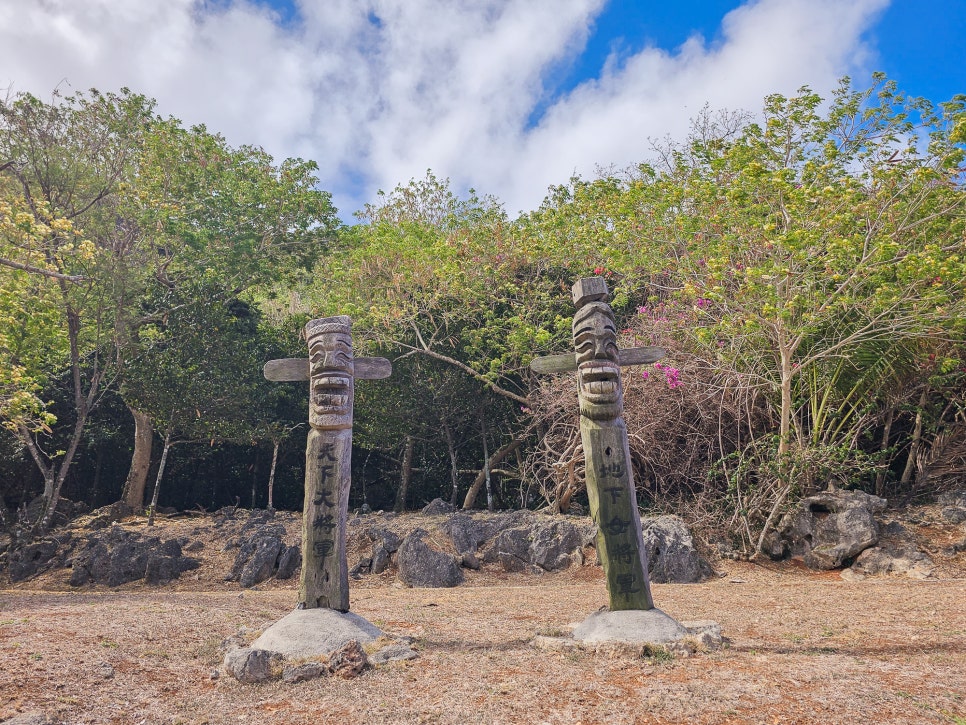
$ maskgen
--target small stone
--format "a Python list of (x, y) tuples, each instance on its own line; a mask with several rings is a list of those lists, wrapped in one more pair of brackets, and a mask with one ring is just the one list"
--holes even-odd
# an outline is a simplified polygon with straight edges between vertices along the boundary
[(3, 721), (3, 725), (48, 725), (52, 722), (47, 715), (42, 713), (21, 713)]
[(942, 518), (947, 522), (951, 524), (959, 524), (966, 521), (966, 508), (959, 506), (945, 506), (941, 512)]
[(309, 662), (298, 665), (291, 665), (284, 668), (282, 674), (282, 681), (292, 684), (319, 678), (328, 673), (328, 668), (323, 664), (319, 662)]
[(417, 658), (418, 654), (410, 647), (405, 644), (399, 643), (394, 643), (375, 652), (370, 661), (376, 665), (384, 664), (391, 661), (403, 661)]
[(687, 631), (689, 636), (694, 638), (700, 646), (710, 650), (720, 648), (724, 640), (719, 623), (711, 620), (698, 620), (694, 621), (685, 621), (680, 623)]
[(261, 682), (271, 679), (271, 654), (265, 650), (246, 648), (234, 649), (225, 656), (224, 665), (226, 672), (239, 681), (245, 683), (254, 683)]
[(863, 581), (867, 578), (866, 575), (855, 571), (851, 567), (840, 571), (840, 576), (843, 580), (853, 582)]
[(345, 679), (350, 679), (359, 675), (369, 666), (367, 655), (357, 640), (351, 640), (330, 655), (329, 666), (333, 674)]

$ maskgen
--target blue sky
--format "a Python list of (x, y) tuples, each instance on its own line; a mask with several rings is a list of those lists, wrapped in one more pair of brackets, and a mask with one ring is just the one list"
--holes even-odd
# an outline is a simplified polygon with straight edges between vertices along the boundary
[(804, 84), (826, 94), (843, 74), (866, 86), (872, 70), (884, 71), (909, 93), (940, 101), (966, 91), (962, 44), (966, 29), (966, 0), (705, 0), (690, 2), (607, 0), (61, 0), (0, 0), (0, 87), (49, 98), (53, 88), (115, 90), (123, 85), (157, 99), (159, 112), (224, 133), (232, 143), (262, 145), (277, 157), (299, 156), (319, 162), (321, 187), (332, 191), (344, 219), (383, 190), (432, 170), (461, 190), (470, 186), (501, 198), (510, 214), (537, 207), (551, 184), (564, 183), (573, 173), (592, 177), (598, 167), (621, 168), (647, 159), (653, 139), (684, 137), (690, 120), (705, 107), (758, 111), (765, 94), (791, 93)]

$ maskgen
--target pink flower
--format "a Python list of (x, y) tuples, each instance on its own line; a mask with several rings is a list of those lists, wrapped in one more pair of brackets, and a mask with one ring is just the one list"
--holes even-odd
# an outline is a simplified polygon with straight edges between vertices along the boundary
[(680, 371), (676, 368), (668, 366), (664, 369), (666, 381), (670, 389), (675, 389), (683, 384), (680, 378)]

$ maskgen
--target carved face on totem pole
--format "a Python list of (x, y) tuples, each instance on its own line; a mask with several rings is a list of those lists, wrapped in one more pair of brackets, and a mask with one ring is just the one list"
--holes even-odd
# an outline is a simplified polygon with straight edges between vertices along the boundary
[(354, 374), (350, 318), (345, 315), (313, 320), (306, 324), (306, 334), (309, 350), (310, 376), (310, 391), (309, 422), (312, 427), (325, 430), (351, 428), (353, 415)]
[(578, 371), (578, 396), (581, 415), (596, 421), (612, 420), (622, 415), (622, 388), (618, 352), (616, 322), (611, 307), (604, 301), (590, 301), (579, 307), (573, 319), (573, 333)]

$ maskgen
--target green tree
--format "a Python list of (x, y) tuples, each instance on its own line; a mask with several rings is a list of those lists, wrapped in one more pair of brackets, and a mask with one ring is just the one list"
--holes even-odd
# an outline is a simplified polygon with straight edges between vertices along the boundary
[[(91, 93), (55, 98), (48, 104), (26, 94), (0, 103), (0, 268), (7, 270), (0, 282), (4, 319), (27, 319), (18, 340), (0, 340), (3, 354), (11, 359), (10, 373), (1, 381), (5, 422), (18, 433), (44, 477), (44, 511), (33, 528), (46, 529), (91, 411), (106, 389), (122, 377), (126, 360), (137, 352), (141, 327), (162, 321), (173, 309), (164, 307), (172, 298), (189, 305), (183, 294), (164, 295), (160, 292), (199, 289), (198, 282), (217, 280), (219, 287), (235, 296), (308, 264), (323, 250), (338, 226), (329, 195), (315, 188), (314, 163), (289, 159), (277, 165), (260, 148), (234, 148), (202, 127), (183, 129), (178, 121), (154, 116), (152, 101), (124, 90), (118, 94)], [(66, 367), (73, 389), (73, 419), (53, 422), (37, 394), (46, 381)], [(128, 486), (129, 499), (141, 501), (147, 466), (141, 466), (141, 481)], [(17, 311), (23, 290), (27, 290), (28, 312)], [(151, 441), (150, 434), (137, 437), (138, 442)]]
[(153, 523), (161, 483), (170, 449), (175, 444), (249, 439), (250, 435), (251, 411), (260, 373), (256, 333), (256, 314), (248, 304), (232, 297), (210, 280), (188, 289), (179, 289), (186, 304), (177, 299), (165, 303), (172, 309), (160, 322), (143, 324), (140, 330), (140, 352), (128, 362), (121, 393), (131, 406), (149, 416), (163, 435), (163, 448), (149, 512), (149, 525)]
[[(131, 242), (131, 229), (117, 219), (115, 193), (122, 179), (132, 170), (139, 141), (153, 109), (149, 100), (125, 91), (120, 94), (74, 95), (46, 104), (27, 94), (0, 103), (0, 163), (8, 220), (12, 212), (14, 231), (4, 234), (4, 266), (11, 271), (2, 284), (6, 289), (27, 288), (29, 309), (21, 318), (29, 321), (10, 350), (20, 389), (14, 406), (4, 406), (5, 423), (17, 432), (44, 478), (43, 509), (33, 528), (46, 530), (92, 409), (119, 372), (117, 351), (124, 336), (124, 311), (136, 294), (145, 258)], [(73, 420), (66, 423), (69, 432), (49, 451), (51, 420), (36, 394), (43, 382), (65, 369), (72, 388)], [(4, 308), (17, 315), (16, 304)]]
[[(761, 124), (744, 114), (702, 114), (686, 144), (657, 144), (654, 160), (624, 174), (556, 188), (541, 208), (523, 220), (539, 249), (563, 251), (555, 258), (596, 263), (615, 291), (615, 308), (649, 344), (665, 345), (680, 357), (669, 364), (704, 372), (684, 381), (683, 396), (695, 385), (695, 404), (702, 397), (730, 408), (743, 398), (754, 429), (737, 440), (742, 463), (732, 470), (731, 483), (745, 487), (735, 508), (764, 513), (746, 526), (754, 549), (790, 494), (832, 478), (869, 482), (901, 450), (908, 462), (924, 456), (918, 422), (904, 445), (886, 423), (911, 408), (924, 427), (932, 420), (932, 440), (939, 442), (939, 428), (952, 423), (962, 395), (949, 388), (960, 369), (966, 257), (964, 243), (963, 145), (966, 140), (966, 96), (937, 108), (899, 93), (893, 84), (879, 78), (874, 88), (856, 92), (846, 80), (828, 104), (806, 88), (794, 97), (769, 96)], [(640, 325), (631, 313), (636, 305), (648, 316), (660, 307), (664, 323)], [(751, 394), (735, 395), (734, 385)]]
[[(232, 148), (222, 136), (209, 132), (203, 125), (184, 129), (176, 119), (157, 122), (146, 135), (139, 158), (139, 175), (121, 189), (124, 214), (135, 221), (145, 244), (154, 250), (153, 289), (174, 290), (174, 295), (155, 295), (136, 325), (162, 318), (172, 310), (169, 300), (180, 299), (179, 304), (195, 304), (176, 291), (196, 289), (198, 279), (214, 280), (225, 294), (260, 299), (261, 290), (294, 278), (299, 269), (305, 270), (330, 246), (340, 226), (329, 193), (317, 189), (316, 163), (290, 158), (278, 164), (261, 149), (249, 146)], [(134, 406), (130, 407), (141, 434), (136, 437), (131, 471), (125, 489), (125, 501), (136, 509), (143, 503), (153, 427), (150, 418)]]
[[(518, 412), (528, 400), (529, 374), (525, 367), (537, 346), (546, 346), (550, 338), (534, 320), (548, 308), (535, 300), (552, 298), (554, 311), (561, 305), (556, 280), (541, 279), (541, 265), (518, 255), (510, 223), (496, 201), (470, 192), (465, 199), (453, 193), (446, 182), (429, 173), (426, 178), (395, 189), (359, 214), (361, 223), (347, 230), (341, 245), (321, 262), (315, 274), (331, 283), (303, 290), (301, 298), (313, 315), (346, 314), (352, 317), (358, 355), (369, 348), (425, 360), (404, 380), (395, 376), (387, 384), (404, 386), (395, 403), (415, 413), (416, 425), (408, 425), (404, 414), (390, 417), (399, 424), (389, 436), (402, 451), (400, 467), (405, 470), (406, 452), (419, 438), (434, 437), (440, 449), (453, 453), (461, 442), (445, 437), (463, 425), (464, 409), (475, 409), (479, 393), (497, 397), (491, 407), (518, 411), (496, 416), (506, 427), (496, 432), (498, 439), (513, 439), (526, 427)], [(426, 384), (423, 374), (444, 384), (434, 391), (432, 406), (420, 392)], [(569, 329), (569, 321), (554, 312), (550, 324)], [(473, 385), (456, 384), (453, 373), (473, 381)], [(442, 470), (452, 469), (452, 454)]]

